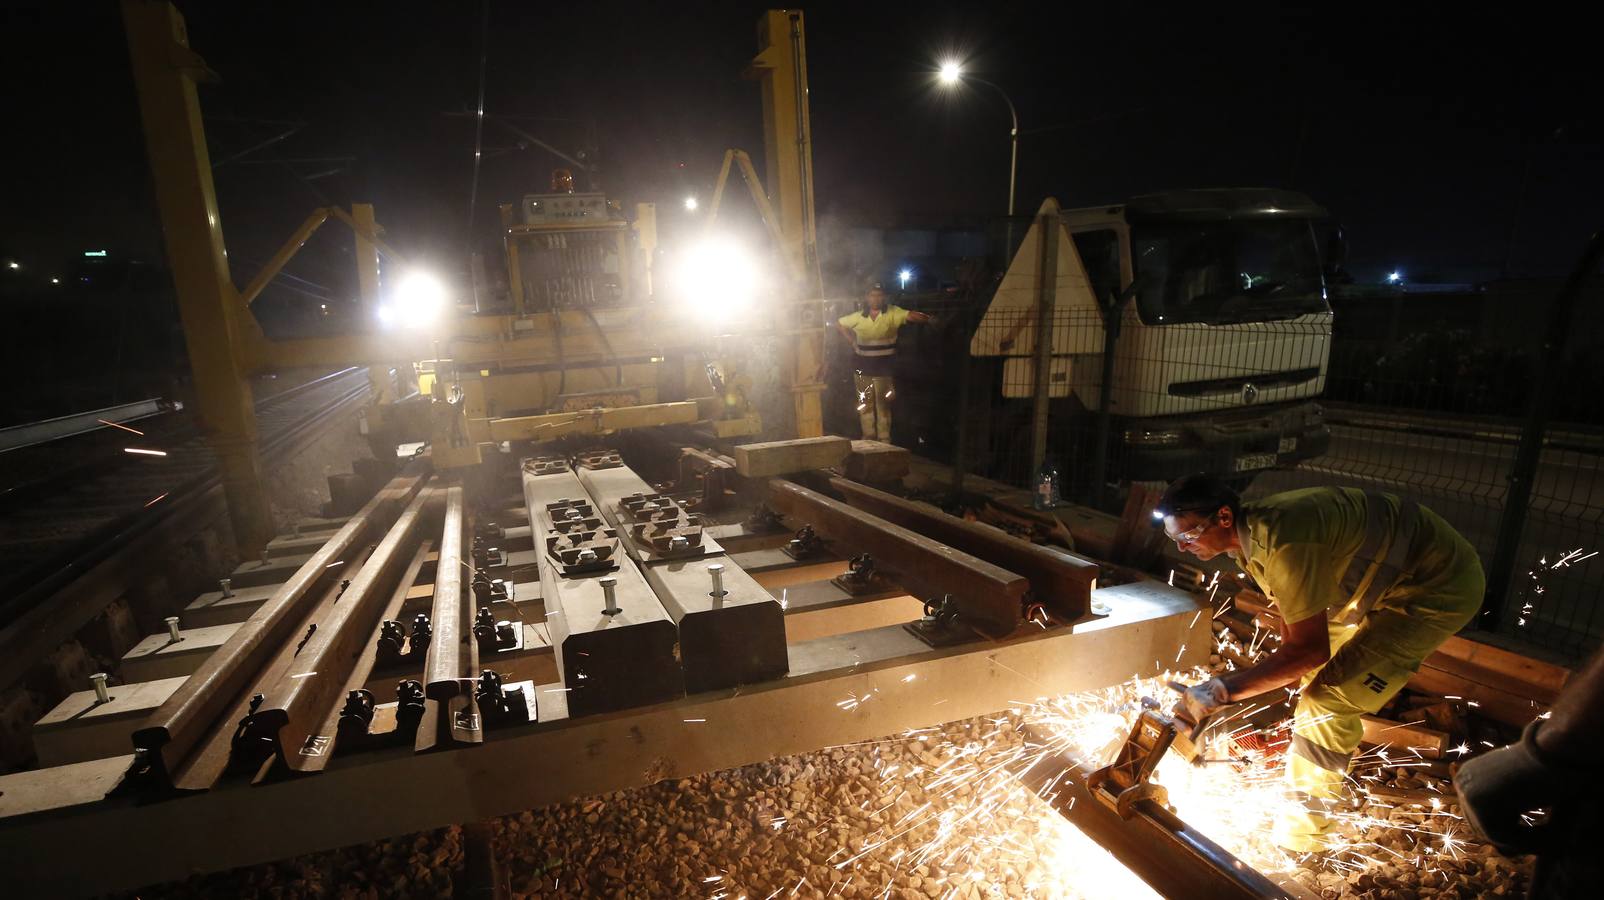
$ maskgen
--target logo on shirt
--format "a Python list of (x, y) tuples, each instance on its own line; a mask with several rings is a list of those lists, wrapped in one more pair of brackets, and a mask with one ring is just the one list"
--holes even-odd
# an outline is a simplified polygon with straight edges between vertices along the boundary
[(1387, 687), (1388, 682), (1371, 673), (1367, 673), (1362, 683), (1366, 687), (1379, 694)]

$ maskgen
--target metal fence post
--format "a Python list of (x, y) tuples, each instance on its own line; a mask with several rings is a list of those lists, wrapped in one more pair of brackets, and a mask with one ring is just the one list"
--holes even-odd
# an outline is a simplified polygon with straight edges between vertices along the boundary
[(1540, 458), (1558, 372), (1557, 365), (1564, 350), (1573, 310), (1583, 287), (1604, 256), (1604, 229), (1593, 235), (1575, 268), (1551, 304), (1545, 335), (1536, 353), (1534, 376), (1528, 404), (1528, 412), (1515, 459), (1511, 469), (1492, 562), (1488, 572), (1486, 596), (1480, 616), (1480, 625), (1494, 631), (1500, 623), (1516, 569), (1516, 563), (1536, 472)]
[(1112, 382), (1114, 376), (1115, 354), (1120, 336), (1124, 306), (1135, 291), (1132, 290), (1110, 297), (1103, 309), (1104, 340), (1099, 397), (1099, 409), (1097, 415), (1091, 468), (1092, 478), (1089, 494), (1091, 506), (1101, 509), (1105, 500), (1107, 477), (1107, 462), (1111, 425)]
[(968, 293), (968, 301), (964, 308), (961, 326), (963, 341), (959, 362), (959, 389), (957, 405), (958, 413), (957, 429), (950, 482), (950, 503), (957, 505), (961, 500), (968, 464), (969, 445), (971, 440), (972, 425), (970, 411), (974, 360), (969, 351), (976, 325), (976, 292), (972, 287)]
[(1058, 216), (1055, 206), (1051, 211), (1040, 216), (1038, 221), (1041, 238), (1040, 278), (1034, 359), (1034, 377), (1031, 468), (1026, 479), (1034, 479), (1045, 461), (1048, 433), (1049, 396), (1056, 295), (1057, 267)]

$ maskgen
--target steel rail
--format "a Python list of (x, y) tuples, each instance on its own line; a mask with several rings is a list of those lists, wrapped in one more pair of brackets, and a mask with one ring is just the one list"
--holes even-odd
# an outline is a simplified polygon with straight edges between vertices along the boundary
[(173, 406), (157, 397), (128, 403), (0, 428), (0, 453), (57, 441), (135, 421), (172, 411)]
[[(31, 606), (35, 599), (57, 589), (146, 528), (155, 526), (176, 506), (203, 493), (221, 482), (216, 468), (209, 466), (201, 472), (171, 485), (151, 502), (111, 520), (74, 540), (60, 552), (48, 555), (19, 572), (9, 573), (8, 583), (29, 585), (6, 600), (5, 606), (13, 617)], [(263, 456), (271, 456), (297, 444), (309, 432), (364, 395), (369, 388), (364, 380), (322, 406), (294, 419), (288, 425), (261, 439), (260, 448)], [(315, 388), (327, 386), (333, 379), (348, 377), (354, 370), (348, 369), (268, 399), (258, 406), (259, 412), (277, 410)]]
[(464, 521), (464, 496), (461, 484), (454, 484), (444, 489), (445, 510), (437, 560), (431, 623), (433, 633), (427, 652), (424, 672), (425, 694), (429, 699), (447, 700), (467, 691), (464, 680), (473, 676), (473, 652), (476, 647), (471, 630), (465, 624), (471, 622), (464, 609), (463, 573), (465, 564), (462, 554)]
[(922, 598), (939, 599), (949, 594), (964, 622), (992, 639), (1010, 635), (1023, 621), (1024, 597), (1031, 584), (1024, 576), (794, 483), (777, 479), (769, 481), (769, 505), (798, 523), (806, 523), (827, 538), (838, 543), (838, 552), (853, 554), (867, 552), (903, 586)]
[(303, 770), (308, 757), (324, 755), (328, 748), (311, 742), (341, 696), (364, 644), (374, 637), (386, 599), (416, 550), (417, 537), (432, 510), (443, 499), (437, 490), (419, 490), (392, 524), (367, 562), (350, 578), (340, 598), (295, 656), (295, 660), (264, 695), (264, 700), (245, 724), (246, 734), (273, 740), (280, 759), (292, 769)]
[[(1135, 813), (1127, 820), (1088, 790), (1085, 781), (1087, 773), (1075, 760), (1047, 749), (1013, 774), (1059, 813), (1163, 896), (1191, 900), (1300, 900), (1308, 895), (1291, 885), (1282, 887), (1255, 870), (1162, 805), (1150, 800), (1139, 800), (1133, 806)], [(1051, 746), (1056, 743), (1029, 725), (1024, 731), (1028, 745)]]
[(321, 586), (337, 577), (330, 567), (386, 526), (399, 508), (418, 494), (425, 476), (406, 472), (382, 489), (317, 551), (214, 654), (132, 735), (137, 757), (132, 773), (163, 786), (171, 786), (172, 775), (252, 678), (290, 637), (289, 629), (301, 617), (297, 615)]
[(1031, 600), (1042, 605), (1052, 619), (1065, 625), (1089, 613), (1091, 591), (1096, 588), (1101, 567), (1095, 562), (1067, 552), (1022, 540), (994, 527), (949, 515), (933, 506), (908, 500), (838, 476), (828, 482), (850, 505), (1027, 577), (1031, 585)]

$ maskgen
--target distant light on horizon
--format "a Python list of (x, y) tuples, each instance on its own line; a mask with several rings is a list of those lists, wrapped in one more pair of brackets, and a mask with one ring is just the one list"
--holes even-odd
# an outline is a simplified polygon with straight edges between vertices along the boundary
[(108, 257), (108, 251), (104, 250), (87, 250), (82, 254), (86, 257)]
[(905, 289), (912, 276), (912, 271), (907, 268), (903, 268), (898, 273), (899, 287)]
[(12, 270), (17, 270), (21, 268), (19, 263), (15, 261), (8, 261), (8, 268)]
[(59, 284), (60, 282), (59, 277), (53, 277), (49, 280), (51, 284)]
[(940, 65), (938, 77), (941, 83), (947, 85), (953, 85), (960, 81), (962, 76), (962, 68), (960, 64), (954, 61), (947, 61)]
[(1400, 284), (1403, 280), (1403, 276), (1400, 271), (1394, 270), (1387, 275), (1386, 279), (1388, 284)]

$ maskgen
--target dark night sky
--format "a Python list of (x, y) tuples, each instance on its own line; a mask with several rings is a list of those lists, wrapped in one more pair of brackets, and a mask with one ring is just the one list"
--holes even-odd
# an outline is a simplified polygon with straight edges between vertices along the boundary
[[(952, 53), (1014, 96), (1023, 124), (1018, 206), (1027, 213), (1049, 193), (1068, 206), (1110, 202), (1147, 189), (1229, 185), (1290, 186), (1311, 194), (1348, 227), (1354, 269), (1363, 275), (1393, 267), (1455, 279), (1497, 274), (1514, 219), (1513, 271), (1534, 276), (1562, 272), (1604, 216), (1604, 159), (1596, 56), (1575, 13), (1524, 4), (1504, 7), (1509, 19), (1473, 19), (1454, 6), (1321, 4), (1311, 12), (1192, 3), (1176, 12), (1157, 4), (905, 4), (853, 2), (806, 6), (818, 207), (847, 221), (942, 221), (1002, 213), (1007, 190), (1007, 116), (1000, 101), (974, 86), (953, 97), (931, 86), (934, 60)], [(445, 114), (472, 108), (477, 87), (480, 3), (184, 3), (193, 45), (224, 81), (202, 91), (214, 161), (274, 134), (274, 126), (227, 119), (305, 121), (304, 130), (252, 159), (355, 156), (346, 172), (306, 182), (297, 177), (333, 168), (324, 164), (223, 165), (216, 175), (237, 282), (316, 204), (371, 200), (397, 246), (454, 267), (466, 242), (473, 122)], [(756, 86), (738, 77), (753, 53), (760, 3), (493, 3), (488, 48), (488, 111), (533, 116), (523, 126), (562, 148), (582, 148), (593, 124), (610, 196), (675, 203), (688, 188), (708, 192), (723, 148), (745, 146), (761, 164), (760, 106)], [(7, 4), (3, 22), (10, 121), (0, 251), (40, 271), (90, 246), (147, 257), (160, 253), (125, 45), (115, 3)], [(487, 155), (480, 180), (478, 229), (490, 234), (496, 202), (543, 190), (554, 159), (536, 150)], [(349, 271), (328, 249), (292, 264), (291, 272), (323, 284), (345, 284)], [(487, 124), (486, 148), (510, 148), (510, 136)]]

